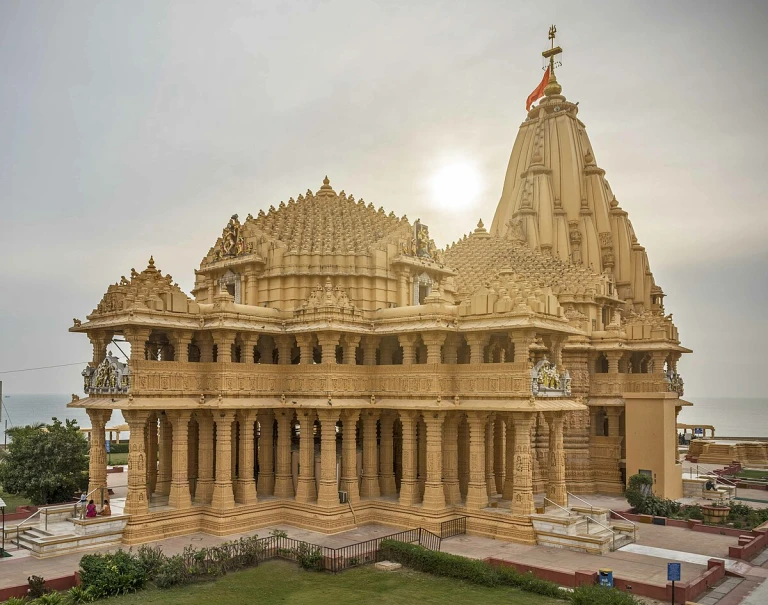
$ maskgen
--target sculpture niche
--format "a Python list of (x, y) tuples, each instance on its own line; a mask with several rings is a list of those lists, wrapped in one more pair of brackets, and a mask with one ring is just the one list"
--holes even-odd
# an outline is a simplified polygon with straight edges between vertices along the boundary
[(545, 358), (536, 364), (531, 371), (531, 390), (533, 395), (537, 397), (559, 397), (571, 395), (571, 379), (568, 370), (559, 373), (555, 365)]
[(129, 386), (129, 377), (130, 371), (127, 364), (119, 362), (109, 351), (105, 358), (98, 366), (94, 367), (89, 365), (83, 370), (81, 374), (84, 380), (84, 392), (88, 394), (124, 394), (128, 392)]

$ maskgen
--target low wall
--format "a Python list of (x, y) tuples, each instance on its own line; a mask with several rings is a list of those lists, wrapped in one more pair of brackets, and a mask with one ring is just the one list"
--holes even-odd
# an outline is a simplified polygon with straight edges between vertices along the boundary
[(729, 557), (745, 560), (749, 560), (765, 549), (768, 545), (768, 530), (764, 529), (759, 529), (752, 532), (755, 536), (753, 540), (743, 545), (729, 547)]
[[(649, 515), (642, 515), (629, 512), (621, 512), (621, 516), (633, 522), (660, 525), (666, 525), (674, 527), (687, 528), (693, 531), (719, 535), (725, 535), (738, 538), (740, 536), (747, 534), (755, 534), (748, 530), (712, 525), (707, 525), (699, 520), (688, 520), (674, 519)], [(611, 518), (618, 520), (622, 518), (612, 512)]]
[(31, 515), (38, 510), (38, 507), (31, 505), (27, 506), (18, 506), (15, 512), (12, 513), (6, 512), (5, 517), (6, 522), (11, 521), (21, 521), (27, 518)]
[[(72, 573), (74, 574), (46, 580), (45, 585), (49, 590), (65, 591), (75, 586), (80, 584), (79, 572)], [(25, 584), (11, 587), (0, 588), (0, 602), (3, 602), (12, 597), (23, 598), (27, 596), (28, 584)]]
[[(515, 568), (517, 572), (525, 573), (529, 572), (538, 578), (555, 582), (565, 587), (575, 587), (586, 584), (596, 584), (598, 580), (598, 573), (588, 570), (579, 570), (571, 572), (501, 560), (492, 557), (484, 559), (489, 564)], [(679, 582), (675, 584), (675, 601), (679, 603), (696, 599), (709, 588), (724, 578), (726, 573), (724, 561), (719, 559), (709, 559), (707, 571), (690, 582)], [(614, 587), (631, 594), (663, 601), (671, 601), (672, 595), (672, 585), (670, 581), (665, 585), (655, 584), (614, 576)]]

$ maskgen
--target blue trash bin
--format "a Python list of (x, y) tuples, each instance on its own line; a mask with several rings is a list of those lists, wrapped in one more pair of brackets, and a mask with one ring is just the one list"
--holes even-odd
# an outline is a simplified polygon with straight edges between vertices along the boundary
[(613, 588), (613, 578), (612, 569), (599, 569), (599, 585)]

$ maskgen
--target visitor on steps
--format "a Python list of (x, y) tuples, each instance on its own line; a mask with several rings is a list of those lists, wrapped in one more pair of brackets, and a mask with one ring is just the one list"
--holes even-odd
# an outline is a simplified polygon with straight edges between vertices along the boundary
[(93, 500), (90, 500), (87, 506), (86, 513), (86, 518), (95, 518), (97, 515), (96, 507)]
[(111, 516), (111, 509), (110, 505), (109, 500), (104, 500), (102, 510), (98, 514), (102, 516)]
[(82, 492), (78, 503), (79, 517), (81, 519), (85, 519), (87, 501), (85, 492)]

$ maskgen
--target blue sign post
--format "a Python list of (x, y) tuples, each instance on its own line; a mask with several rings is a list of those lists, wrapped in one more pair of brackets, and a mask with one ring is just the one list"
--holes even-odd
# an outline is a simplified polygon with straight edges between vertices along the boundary
[(110, 440), (111, 439), (106, 439), (106, 451), (108, 455), (108, 465), (111, 460), (110, 451), (111, 451)]
[(675, 582), (681, 580), (681, 563), (668, 562), (668, 581), (671, 581), (672, 585), (672, 605), (675, 605)]

